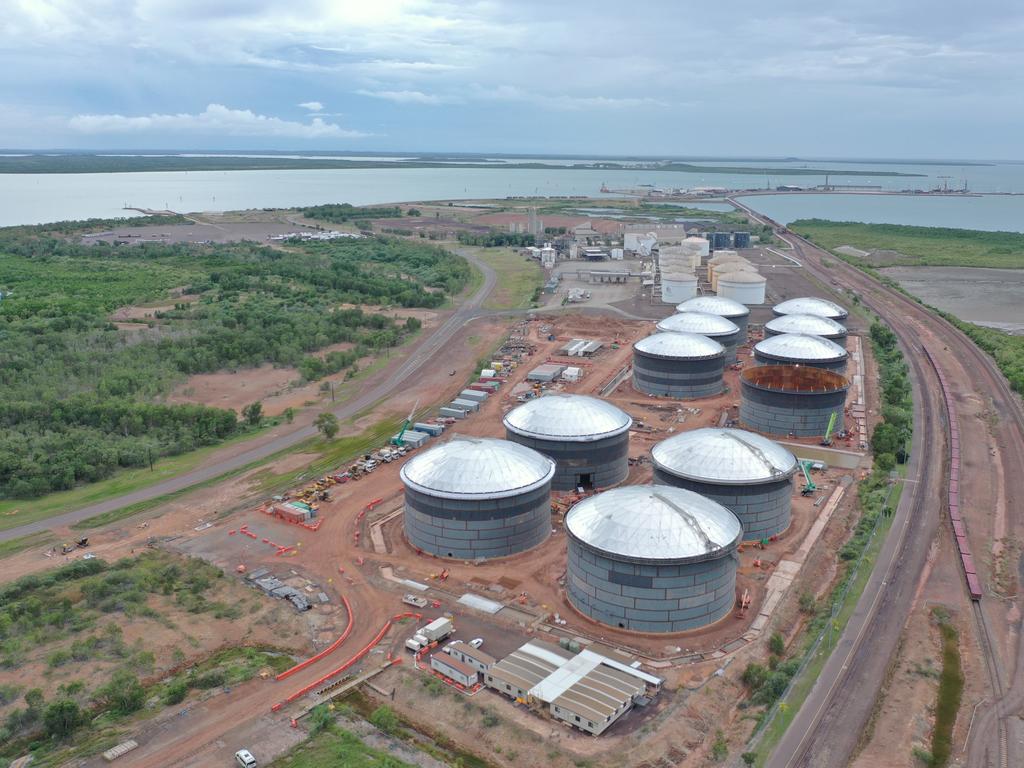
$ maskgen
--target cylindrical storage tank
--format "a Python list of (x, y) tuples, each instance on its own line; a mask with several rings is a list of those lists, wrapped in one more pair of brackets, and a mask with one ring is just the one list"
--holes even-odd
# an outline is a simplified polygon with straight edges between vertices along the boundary
[(712, 269), (709, 278), (712, 290), (717, 292), (720, 278), (726, 274), (733, 274), (743, 272), (758, 274), (758, 268), (744, 261), (731, 261), (716, 265)]
[(734, 247), (738, 249), (749, 248), (751, 244), (751, 235), (747, 232), (733, 232), (733, 241)]
[(731, 246), (732, 242), (730, 233), (720, 232), (714, 232), (711, 236), (711, 248), (716, 250), (721, 249), (726, 249)]
[(812, 315), (783, 315), (772, 319), (764, 325), (765, 337), (790, 333), (794, 333), (818, 336), (832, 341), (845, 349), (847, 345), (848, 332), (846, 328), (839, 323), (828, 318)]
[(695, 296), (698, 288), (698, 281), (695, 275), (680, 270), (667, 274), (663, 272), (661, 280), (662, 298), (663, 303), (675, 304)]
[(718, 395), (724, 388), (723, 376), (726, 357), (726, 349), (715, 340), (699, 334), (687, 333), (660, 332), (640, 340), (633, 346), (633, 384), (636, 389), (647, 394), (684, 399), (694, 399)]
[(830, 301), (815, 297), (801, 297), (785, 301), (773, 307), (773, 313), (777, 316), (796, 314), (805, 314), (823, 317), (838, 321), (844, 321), (848, 316), (848, 312), (843, 307)]
[(766, 278), (758, 273), (745, 272), (731, 272), (719, 275), (717, 281), (718, 295), (746, 305), (760, 305), (765, 303)]
[(673, 315), (658, 322), (656, 326), (658, 331), (678, 333), (694, 333), (706, 336), (717, 341), (725, 347), (725, 365), (735, 363), (737, 359), (736, 348), (741, 341), (740, 330), (733, 322), (720, 316), (702, 312), (687, 312)]
[(808, 365), (845, 374), (849, 355), (847, 351), (833, 342), (818, 336), (799, 334), (782, 334), (767, 337), (754, 346), (753, 351), (755, 360), (758, 365)]
[(559, 393), (533, 399), (511, 410), (503, 419), (508, 440), (533, 449), (556, 461), (556, 470), (551, 485), (553, 490), (566, 491), (582, 486), (586, 488), (602, 488), (617, 484), (625, 479), (628, 473), (629, 435), (632, 419), (627, 413), (608, 402), (585, 395)]
[(792, 495), (792, 478), (799, 468), (796, 457), (782, 446), (758, 434), (737, 429), (703, 428), (681, 433), (656, 444), (651, 451), (655, 482), (676, 486), (704, 495), (730, 509), (741, 521), (745, 541), (756, 541), (784, 532), (790, 526)]
[(836, 416), (834, 431), (843, 429), (843, 413), (849, 382), (843, 375), (819, 368), (806, 366), (772, 365), (747, 368), (740, 376), (741, 390), (740, 421), (746, 427), (769, 434), (803, 437), (824, 437), (832, 415)]
[(564, 521), (568, 539), (567, 596), (572, 606), (585, 615), (608, 626), (648, 633), (680, 632), (704, 628), (729, 614), (734, 605), (737, 562), (736, 549), (743, 533), (736, 515), (716, 502), (681, 488), (661, 485), (627, 486), (590, 497), (570, 508)]
[(695, 312), (703, 312), (720, 316), (730, 320), (740, 329), (740, 339), (744, 341), (747, 337), (748, 324), (750, 312), (749, 308), (740, 303), (724, 297), (719, 296), (703, 295), (683, 302), (676, 306), (676, 313)]
[(475, 559), (507, 556), (527, 550), (543, 542), (550, 533), (550, 492), (556, 462), (534, 450), (506, 440), (456, 436), (450, 441), (415, 456), (402, 467), (400, 475), (405, 487), (404, 530), (410, 544), (428, 553), (446, 558)]

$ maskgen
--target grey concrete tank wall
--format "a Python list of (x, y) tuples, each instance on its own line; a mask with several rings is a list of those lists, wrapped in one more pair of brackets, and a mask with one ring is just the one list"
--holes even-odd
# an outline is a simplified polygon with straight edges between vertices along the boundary
[(746, 427), (766, 434), (781, 435), (792, 435), (800, 437), (818, 437), (824, 435), (832, 413), (836, 414), (835, 431), (843, 427), (843, 414), (847, 391), (847, 387), (834, 391), (815, 392), (807, 391), (780, 392), (761, 388), (753, 385), (741, 376), (740, 422)]
[(426, 552), (447, 558), (468, 559), (503, 557), (527, 550), (543, 542), (551, 531), (550, 483), (523, 495), (494, 499), (450, 499), (433, 496), (405, 487), (404, 528), (408, 542)]
[(754, 352), (754, 360), (757, 365), (804, 365), (821, 368), (843, 374), (847, 368), (848, 358), (832, 362), (803, 361), (785, 360), (768, 356), (761, 353), (755, 347)]
[(641, 632), (660, 633), (679, 632), (706, 627), (729, 614), (734, 604), (737, 557), (732, 551), (718, 558), (704, 561), (678, 564), (635, 563), (613, 559), (569, 535), (568, 540), (567, 593), (571, 604), (584, 615), (610, 626)]
[(653, 356), (634, 350), (633, 363), (633, 384), (639, 391), (649, 394), (684, 399), (693, 399), (713, 396), (721, 393), (724, 387), (723, 374), (726, 361), (726, 354), (713, 358), (690, 360), (671, 359)]
[[(827, 338), (843, 348), (848, 349), (848, 334), (844, 334), (837, 335), (826, 335), (822, 338)], [(764, 333), (765, 338), (772, 336), (781, 335), (782, 332), (773, 331), (765, 326)]]
[(736, 485), (713, 484), (679, 477), (654, 465), (653, 482), (682, 488), (696, 492), (721, 504), (731, 510), (739, 519), (743, 528), (743, 541), (756, 541), (784, 532), (790, 526), (793, 486), (790, 478), (771, 483)]
[(728, 319), (736, 325), (739, 327), (738, 339), (740, 345), (747, 342), (748, 338), (748, 328), (750, 315), (748, 314), (738, 317), (729, 317)]
[(725, 347), (725, 364), (730, 365), (737, 362), (737, 347), (741, 344), (746, 343), (747, 339), (743, 331), (723, 336), (715, 336), (711, 337)]
[(624, 480), (628, 474), (629, 431), (606, 439), (587, 442), (559, 440), (544, 440), (524, 436), (506, 429), (506, 436), (508, 440), (531, 448), (549, 457), (556, 462), (556, 469), (551, 485), (552, 490), (561, 491), (573, 490), (580, 485), (588, 485), (594, 488), (607, 488)]

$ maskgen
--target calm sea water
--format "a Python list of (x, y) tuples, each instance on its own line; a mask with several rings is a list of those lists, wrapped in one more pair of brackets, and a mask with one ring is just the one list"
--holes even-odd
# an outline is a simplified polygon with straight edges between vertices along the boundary
[[(186, 212), (296, 206), (345, 201), (357, 205), (424, 200), (447, 200), (537, 195), (585, 195), (599, 197), (602, 184), (621, 189), (645, 184), (677, 188), (708, 186), (736, 188), (763, 188), (767, 183), (812, 186), (825, 182), (823, 177), (786, 174), (795, 164), (747, 163), (759, 167), (779, 167), (771, 176), (643, 171), (591, 171), (554, 169), (398, 168), (315, 170), (174, 172), (103, 174), (0, 174), (0, 226), (126, 215), (122, 206), (169, 209)], [(922, 198), (845, 195), (749, 196), (747, 203), (782, 222), (805, 217), (1024, 231), (1024, 197)], [(880, 184), (886, 189), (929, 188), (945, 183), (956, 187), (966, 175), (970, 188), (977, 191), (1024, 191), (1024, 164), (1002, 164), (989, 166), (879, 165), (817, 161), (800, 165), (856, 170), (886, 170), (927, 174), (924, 178), (831, 176), (830, 183)], [(718, 165), (745, 165), (721, 161)]]

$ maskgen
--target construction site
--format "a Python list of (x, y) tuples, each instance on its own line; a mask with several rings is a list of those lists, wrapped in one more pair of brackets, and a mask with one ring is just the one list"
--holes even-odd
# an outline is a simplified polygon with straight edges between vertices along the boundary
[[(161, 726), (141, 732), (117, 763), (128, 767), (222, 763), (243, 746), (266, 762), (295, 743), (294, 731), (313, 708), (353, 694), (392, 706), (409, 725), (485, 755), (488, 766), (535, 760), (557, 765), (700, 765), (718, 725), (738, 718), (742, 666), (764, 657), (769, 635), (794, 638), (808, 619), (800, 605), (827, 593), (837, 573), (837, 555), (857, 519), (857, 484), (870, 472), (869, 434), (879, 418), (877, 371), (865, 334), (867, 317), (818, 296), (835, 294), (793, 260), (756, 247), (719, 254), (686, 251), (694, 278), (692, 296), (680, 287), (678, 254), (663, 269), (648, 244), (638, 248), (638, 268), (619, 283), (584, 274), (602, 305), (580, 309), (556, 300), (514, 318), (482, 313), (433, 355), (424, 372), (378, 408), (400, 424), (388, 437), (326, 472), (318, 470), (284, 493), (262, 497), (252, 472), (165, 505), (141, 523), (100, 529), (86, 543), (92, 553), (112, 559), (145, 545), (210, 562), (261, 597), (292, 610), (294, 667), (222, 693), (175, 716), (182, 728)], [(497, 714), (500, 728), (466, 721), (474, 705)], [(277, 471), (302, 469), (302, 455), (277, 460)], [(8, 561), (16, 571), (36, 568), (25, 553)]]

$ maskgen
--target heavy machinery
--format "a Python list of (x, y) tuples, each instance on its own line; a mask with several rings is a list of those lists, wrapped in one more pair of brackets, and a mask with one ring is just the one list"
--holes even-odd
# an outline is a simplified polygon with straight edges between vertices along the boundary
[(837, 419), (837, 415), (834, 411), (830, 417), (826, 431), (821, 444), (823, 446), (830, 446), (832, 443), (832, 433), (835, 427)]
[(403, 437), (405, 432), (413, 420), (416, 409), (418, 406), (418, 399), (414, 405), (407, 418), (404, 422), (398, 434), (392, 438), (391, 443), (392, 445), (399, 446), (403, 445)]
[(801, 491), (802, 496), (808, 496), (814, 493), (817, 489), (817, 487), (810, 476), (810, 470), (812, 466), (812, 462), (807, 460), (801, 460), (800, 465), (805, 479), (805, 483)]

